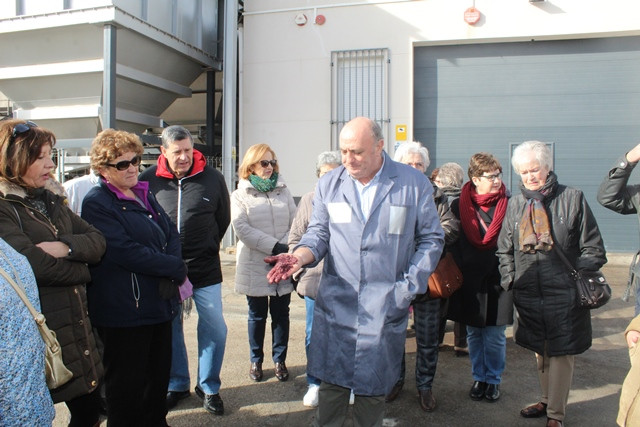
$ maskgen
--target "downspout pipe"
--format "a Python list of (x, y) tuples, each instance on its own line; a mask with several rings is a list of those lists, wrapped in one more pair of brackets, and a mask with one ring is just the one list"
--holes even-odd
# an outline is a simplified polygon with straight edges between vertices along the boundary
[[(237, 51), (238, 7), (237, 0), (225, 0), (224, 7), (224, 29), (223, 52), (223, 116), (222, 139), (223, 174), (230, 194), (235, 189), (236, 167), (234, 156), (237, 134), (237, 74), (238, 55)], [(223, 248), (236, 245), (231, 226), (223, 238)]]

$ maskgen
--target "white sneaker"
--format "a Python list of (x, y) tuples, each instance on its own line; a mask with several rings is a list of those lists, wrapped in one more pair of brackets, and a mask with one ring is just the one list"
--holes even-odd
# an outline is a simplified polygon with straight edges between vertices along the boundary
[(317, 407), (318, 405), (318, 401), (319, 385), (313, 385), (313, 384), (308, 386), (308, 390), (304, 397), (303, 398), (303, 405), (309, 407)]
[(353, 405), (355, 400), (355, 396), (352, 390), (351, 389), (349, 400), (349, 405)]

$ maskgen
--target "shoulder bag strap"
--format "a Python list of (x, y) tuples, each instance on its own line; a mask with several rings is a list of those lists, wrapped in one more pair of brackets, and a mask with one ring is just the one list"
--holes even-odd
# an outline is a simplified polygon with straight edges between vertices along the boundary
[(2, 268), (0, 268), (0, 273), (14, 289), (15, 291), (27, 307), (34, 319), (36, 319), (43, 314), (37, 312), (33, 306), (28, 299), (21, 286), (17, 284), (15, 280)]
[[(46, 345), (52, 348), (58, 347), (56, 339), (51, 331), (46, 324), (46, 319), (43, 314), (35, 310), (35, 309), (28, 299), (22, 287), (16, 283), (16, 281), (2, 268), (0, 268), (0, 273), (10, 284), (28, 309), (36, 323), (43, 339)], [(4, 253), (0, 252), (6, 258)]]
[(562, 261), (568, 269), (570, 274), (572, 278), (576, 279), (580, 276), (578, 272), (568, 259), (560, 246), (559, 242), (556, 237), (553, 228), (553, 220), (550, 212), (546, 204), (543, 204), (548, 217), (549, 225), (549, 229), (553, 242), (552, 250), (555, 250), (558, 255)]
[(554, 244), (553, 247), (556, 251), (556, 252), (565, 265), (569, 270), (570, 274), (574, 279), (578, 277), (580, 275), (579, 274), (576, 269), (569, 261), (564, 253), (564, 252), (559, 245), (558, 245), (556, 240), (554, 240)]

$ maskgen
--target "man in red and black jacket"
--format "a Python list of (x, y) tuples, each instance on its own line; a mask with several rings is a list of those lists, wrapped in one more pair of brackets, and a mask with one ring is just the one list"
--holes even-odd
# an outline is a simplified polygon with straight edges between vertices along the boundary
[[(188, 276), (193, 285), (193, 297), (198, 313), (197, 335), (199, 364), (196, 392), (204, 401), (204, 409), (219, 416), (224, 413), (223, 401), (218, 393), (221, 385), (220, 374), (226, 343), (227, 328), (223, 317), (221, 291), (222, 275), (219, 256), (220, 242), (230, 224), (230, 208), (228, 191), (222, 174), (214, 168), (207, 165), (203, 154), (194, 149), (192, 134), (182, 126), (170, 126), (163, 131), (161, 153), (156, 165), (149, 168), (140, 175), (140, 180), (149, 181), (149, 187), (162, 207), (175, 223), (180, 234), (183, 258), (188, 267)], [(177, 316), (173, 322), (171, 374), (167, 396), (167, 405), (169, 409), (190, 395), (189, 387), (190, 381), (187, 355), (183, 331), (182, 316)]]

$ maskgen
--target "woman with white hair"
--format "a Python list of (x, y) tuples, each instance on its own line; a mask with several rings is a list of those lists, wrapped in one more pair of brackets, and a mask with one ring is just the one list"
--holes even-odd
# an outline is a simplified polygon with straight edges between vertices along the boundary
[(498, 241), (498, 252), (502, 289), (513, 291), (513, 299), (517, 312), (518, 327), (515, 331), (516, 343), (536, 353), (538, 375), (542, 391), (540, 401), (521, 410), (520, 415), (526, 418), (547, 416), (547, 427), (562, 427), (574, 368), (574, 356), (588, 350), (592, 341), (591, 316), (590, 309), (579, 306), (576, 287), (559, 255), (561, 250), (577, 270), (599, 270), (606, 262), (605, 248), (596, 221), (582, 191), (559, 184), (557, 176), (553, 171), (551, 151), (545, 143), (538, 141), (526, 141), (515, 148), (512, 158), (513, 170), (521, 176), (520, 194), (511, 197)]
[[(413, 303), (415, 330), (417, 348), (416, 365), (416, 385), (418, 389), (420, 407), (425, 411), (430, 412), (435, 409), (436, 402), (432, 392), (432, 385), (436, 370), (438, 358), (438, 344), (440, 309), (441, 300), (437, 299), (429, 299), (428, 294), (417, 296)], [(394, 160), (408, 165), (425, 173), (430, 163), (428, 150), (419, 142), (405, 142), (398, 147), (394, 156)], [(434, 199), (438, 212), (441, 225), (445, 233), (445, 245), (449, 245), (456, 241), (458, 237), (459, 222), (451, 212), (447, 198), (438, 187), (434, 185)], [(406, 369), (404, 354), (400, 377), (385, 400), (390, 402), (396, 399), (403, 387)]]
[[(305, 349), (308, 354), (310, 342), (315, 302), (325, 260), (321, 260), (315, 267), (302, 269), (294, 276), (298, 283), (296, 289), (297, 293), (305, 298), (306, 317), (305, 340)], [(312, 212), (312, 203), (315, 190), (304, 195), (300, 200), (289, 234), (288, 246), (293, 249), (298, 243), (306, 231), (310, 221)], [(318, 156), (316, 164), (316, 174), (318, 178), (341, 165), (341, 156), (339, 151), (325, 151)], [(310, 407), (317, 407), (320, 380), (312, 375), (307, 374), (308, 390), (303, 399), (303, 405)]]

